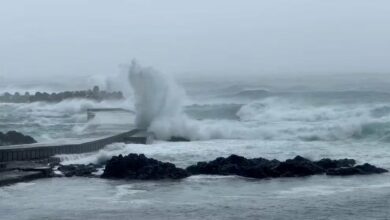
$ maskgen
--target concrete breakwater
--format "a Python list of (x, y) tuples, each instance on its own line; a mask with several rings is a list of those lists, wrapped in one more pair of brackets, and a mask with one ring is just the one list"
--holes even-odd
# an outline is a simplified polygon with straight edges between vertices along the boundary
[(120, 91), (108, 92), (110, 91), (101, 91), (98, 86), (94, 86), (93, 89), (77, 91), (67, 91), (55, 93), (41, 92), (36, 92), (33, 94), (26, 92), (23, 94), (16, 92), (13, 94), (7, 92), (3, 94), (0, 94), (0, 103), (21, 103), (42, 102), (60, 102), (64, 100), (71, 99), (87, 99), (96, 101), (109, 100), (115, 100), (124, 99), (123, 93)]
[(147, 144), (153, 142), (153, 135), (145, 131), (136, 129), (130, 131), (96, 140), (87, 139), (77, 140), (69, 140), (63, 141), (59, 140), (55, 143), (40, 143), (32, 144), (16, 145), (4, 146), (0, 147), (0, 163), (3, 162), (17, 161), (34, 160), (46, 159), (57, 154), (72, 154), (85, 153), (99, 150), (109, 144), (117, 142), (134, 143)]

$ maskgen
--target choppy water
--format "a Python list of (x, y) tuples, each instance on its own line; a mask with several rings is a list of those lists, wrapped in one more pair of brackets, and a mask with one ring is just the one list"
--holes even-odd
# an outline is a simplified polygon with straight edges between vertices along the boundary
[(106, 113), (99, 113), (93, 120), (87, 121), (87, 109), (91, 108), (114, 107), (124, 107), (129, 108), (130, 104), (125, 101), (120, 101), (102, 102), (98, 103), (90, 100), (79, 100), (68, 100), (58, 103), (48, 103), (40, 102), (24, 104), (20, 103), (16, 104), (6, 103), (0, 103), (0, 131), (16, 130), (34, 137), (39, 142), (54, 140), (58, 138), (72, 138), (95, 137), (117, 133), (121, 131), (128, 130), (132, 125), (134, 120), (134, 116), (127, 113), (117, 113), (114, 115)]
[(252, 180), (235, 177), (222, 177), (194, 176), (181, 181), (137, 182), (112, 181), (99, 179), (73, 178), (41, 180), (0, 188), (0, 211), (3, 219), (15, 220), (34, 219), (161, 219), (352, 219), (387, 219), (390, 214), (390, 175), (380, 176), (340, 178), (331, 178), (320, 176), (305, 178), (261, 180)]
[[(4, 219), (79, 219), (83, 218), (108, 219), (235, 219), (239, 218), (256, 219), (390, 219), (390, 174), (361, 177), (334, 177), (318, 176), (307, 178), (288, 178), (264, 180), (254, 180), (236, 177), (221, 177), (195, 176), (182, 181), (140, 182), (109, 181), (98, 179), (77, 178), (41, 180), (0, 188), (0, 212)], [(183, 134), (194, 134), (192, 143), (171, 143), (160, 141), (148, 146), (136, 145), (113, 144), (98, 152), (80, 155), (60, 155), (64, 163), (87, 163), (105, 160), (114, 155), (136, 152), (164, 161), (170, 161), (183, 168), (200, 160), (209, 160), (234, 153), (249, 157), (262, 157), (281, 160), (299, 155), (314, 159), (326, 157), (337, 158), (353, 157), (361, 163), (367, 162), (390, 169), (390, 94), (373, 90), (327, 91), (280, 91), (248, 89), (242, 86), (228, 86), (206, 92), (200, 87), (191, 91), (185, 107), (188, 123), (185, 127), (179, 127)], [(103, 134), (110, 134), (131, 128), (134, 122), (134, 115), (100, 114), (93, 120), (87, 123), (85, 109), (92, 107), (117, 107), (132, 108), (131, 98), (125, 102), (96, 103), (80, 100), (67, 101), (56, 104), (35, 103), (29, 104), (0, 104), (0, 130), (17, 130), (33, 136), (40, 141), (74, 137), (97, 137)]]

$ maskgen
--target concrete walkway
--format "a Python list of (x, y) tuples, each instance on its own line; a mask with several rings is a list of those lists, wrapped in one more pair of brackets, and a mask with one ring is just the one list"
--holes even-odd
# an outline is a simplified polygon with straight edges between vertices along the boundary
[(143, 130), (134, 129), (133, 130), (116, 135), (94, 140), (89, 139), (77, 140), (57, 140), (57, 144), (53, 143), (41, 143), (20, 145), (0, 146), (0, 186), (42, 178), (53, 177), (52, 168), (48, 165), (55, 154), (73, 154), (90, 152), (99, 150), (109, 144), (117, 142), (147, 144), (151, 143), (153, 140), (153, 135)]
[(145, 131), (136, 129), (116, 135), (115, 135), (98, 139), (66, 140), (57, 140), (56, 143), (41, 143), (20, 145), (0, 146), (0, 162), (19, 161), (34, 160), (38, 160), (48, 158), (57, 154), (74, 154), (91, 152), (99, 150), (103, 148), (107, 145), (112, 143), (119, 142), (131, 143), (148, 144), (153, 141), (153, 135)]

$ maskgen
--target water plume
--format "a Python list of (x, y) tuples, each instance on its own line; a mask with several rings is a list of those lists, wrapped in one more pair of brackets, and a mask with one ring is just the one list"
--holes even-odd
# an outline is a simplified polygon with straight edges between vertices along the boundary
[[(183, 89), (178, 86), (170, 76), (157, 71), (150, 67), (142, 67), (135, 61), (133, 61), (129, 70), (129, 75), (130, 83), (133, 89), (136, 114), (136, 127), (143, 129), (147, 129), (155, 132), (158, 137), (163, 138), (168, 138), (173, 135), (173, 128), (177, 126), (180, 121), (184, 123), (186, 117), (182, 110), (183, 108), (183, 101), (185, 98), (185, 93)], [(163, 125), (165, 132), (156, 131), (155, 129), (160, 129)]]

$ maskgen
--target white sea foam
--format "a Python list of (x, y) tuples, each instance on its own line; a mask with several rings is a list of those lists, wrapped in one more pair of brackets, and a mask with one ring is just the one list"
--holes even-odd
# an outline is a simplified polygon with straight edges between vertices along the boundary
[[(239, 122), (233, 122), (226, 120), (205, 120), (199, 121), (188, 117), (183, 111), (183, 103), (185, 103), (186, 97), (183, 89), (175, 83), (172, 77), (166, 74), (163, 74), (149, 67), (145, 68), (140, 66), (133, 61), (129, 74), (130, 81), (134, 91), (136, 115), (136, 123), (139, 128), (146, 128), (155, 134), (158, 139), (167, 139), (173, 136), (179, 136), (188, 138), (192, 140), (202, 140), (222, 138), (247, 138), (252, 128), (245, 128), (241, 126)], [(261, 134), (266, 133), (262, 130)]]
[[(182, 112), (182, 106), (185, 94), (183, 89), (178, 86), (170, 77), (169, 75), (163, 74), (149, 67), (145, 68), (140, 66), (133, 60), (129, 73), (130, 82), (134, 91), (136, 115), (136, 124), (138, 128), (145, 128), (155, 132), (157, 136), (167, 138), (175, 132), (171, 129), (181, 125), (180, 121), (185, 121), (186, 117)], [(162, 132), (161, 125), (166, 132), (164, 135)]]
[[(187, 116), (183, 110), (183, 103), (189, 103), (183, 89), (179, 87), (169, 75), (163, 74), (151, 68), (142, 68), (134, 61), (130, 69), (129, 78), (135, 94), (136, 124), (141, 128), (146, 128), (161, 139), (167, 139), (173, 136), (180, 136), (195, 140), (222, 139), (233, 139), (300, 140), (312, 141), (319, 140), (338, 140), (370, 137), (384, 140), (390, 138), (385, 131), (379, 134), (375, 130), (377, 126), (387, 126), (383, 123), (390, 123), (389, 113), (379, 118), (372, 115), (372, 111), (381, 105), (355, 104), (345, 105), (341, 104), (317, 105), (309, 103), (299, 99), (275, 97), (263, 98), (245, 105), (236, 113), (239, 120), (226, 120), (222, 118), (215, 120), (196, 120)], [(386, 109), (379, 109), (379, 114), (384, 114)]]
[[(48, 103), (40, 102), (25, 104), (4, 104), (5, 111), (0, 112), (0, 117), (5, 119), (5, 126), (10, 129), (21, 129), (36, 136), (40, 141), (61, 137), (60, 132), (69, 136), (82, 134), (86, 131), (92, 131), (102, 124), (112, 124), (119, 125), (120, 129), (130, 129), (134, 127), (134, 121), (139, 128), (145, 128), (154, 133), (158, 139), (168, 139), (172, 136), (180, 136), (194, 140), (227, 139), (291, 140), (312, 141), (324, 140), (329, 141), (359, 139), (371, 139), (385, 142), (390, 141), (390, 106), (382, 101), (384, 97), (380, 96), (379, 102), (372, 103), (366, 100), (356, 102), (355, 95), (362, 95), (370, 98), (379, 94), (352, 93), (324, 93), (318, 94), (314, 92), (302, 95), (294, 93), (273, 95), (256, 99), (237, 102), (237, 97), (225, 97), (221, 99), (212, 95), (210, 99), (202, 95), (204, 105), (197, 105), (192, 98), (188, 98), (182, 88), (169, 75), (161, 73), (151, 68), (143, 68), (133, 61), (128, 74), (131, 88), (129, 82), (123, 83), (133, 90), (127, 100), (98, 102), (80, 99), (67, 100), (57, 103)], [(92, 120), (87, 123), (85, 110), (89, 108), (104, 108), (106, 107), (123, 108), (136, 111), (136, 116), (117, 114), (113, 117), (99, 114)], [(338, 99), (341, 94), (344, 99), (354, 99), (353, 103), (333, 102), (328, 100)], [(98, 78), (94, 80), (104, 83), (105, 79)], [(34, 126), (39, 128), (42, 132), (36, 132)], [(192, 108), (193, 112), (186, 115)], [(272, 90), (266, 93), (272, 94)], [(317, 101), (313, 102), (313, 96)]]

